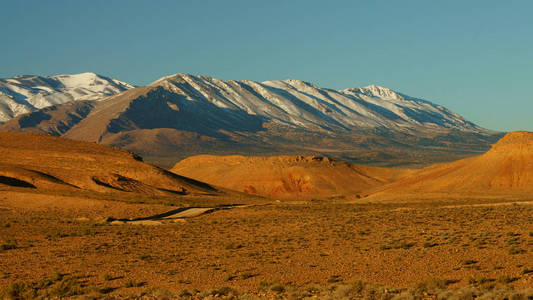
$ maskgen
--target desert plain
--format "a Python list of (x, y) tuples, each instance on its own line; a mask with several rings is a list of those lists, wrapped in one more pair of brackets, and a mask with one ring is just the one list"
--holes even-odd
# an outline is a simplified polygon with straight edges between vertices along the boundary
[(171, 171), (145, 163), (135, 154), (116, 148), (33, 133), (0, 133), (0, 285), (3, 298), (168, 299), (286, 299), (532, 299), (533, 292), (533, 132), (509, 133), (483, 155), (417, 169), (390, 169), (348, 164), (324, 158), (303, 156), (263, 158), (223, 157), (195, 157), (179, 162)]

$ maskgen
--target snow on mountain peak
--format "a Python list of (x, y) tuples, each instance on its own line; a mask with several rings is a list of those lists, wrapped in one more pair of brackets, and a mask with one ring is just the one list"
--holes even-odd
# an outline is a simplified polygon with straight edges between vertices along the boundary
[(482, 129), (440, 106), (401, 94), (382, 86), (374, 85), (337, 91), (318, 87), (311, 83), (295, 79), (278, 80), (258, 82), (247, 80), (222, 80), (207, 76), (178, 73), (158, 79), (150, 86), (161, 86), (171, 92), (182, 95), (187, 100), (197, 103), (212, 104), (216, 107), (226, 109), (228, 113), (243, 111), (251, 115), (262, 116), (277, 123), (314, 130), (346, 130), (351, 127), (366, 128), (384, 127), (395, 128), (407, 128), (421, 126), (452, 128), (477, 131)]
[[(398, 93), (390, 89), (377, 85), (339, 90), (320, 88), (311, 83), (295, 79), (258, 82), (247, 80), (222, 80), (208, 76), (179, 73), (159, 78), (148, 86), (162, 88), (181, 97), (177, 97), (185, 106), (217, 116), (223, 122), (226, 114), (231, 114), (240, 119), (245, 115), (254, 115), (274, 123), (303, 128), (307, 130), (336, 130), (345, 131), (351, 128), (374, 128), (381, 127), (401, 129), (428, 126), (432, 128), (451, 128), (470, 131), (480, 131), (484, 130), (439, 105)], [(8, 119), (18, 114), (55, 104), (76, 100), (98, 100), (121, 92), (133, 87), (117, 80), (108, 78), (92, 73), (71, 74), (46, 77), (30, 76), (7, 79), (0, 79), (0, 103), (8, 103), (9, 111), (0, 112), (0, 121)], [(7, 107), (3, 104), (0, 109)]]
[(303, 81), (304, 80), (292, 79), (283, 80), (283, 82), (285, 82), (291, 85), (298, 86), (307, 86), (316, 87), (315, 85), (309, 82)]
[(132, 88), (133, 86), (115, 79), (109, 78), (90, 72), (75, 74), (63, 74), (51, 76), (24, 75), (12, 78), (0, 79), (0, 122), (5, 121), (15, 116), (49, 106), (77, 100), (99, 100)]
[(397, 100), (404, 99), (400, 94), (388, 88), (372, 84), (361, 88), (351, 88), (340, 91), (343, 92), (354, 93), (362, 95), (373, 97), (381, 98), (385, 100)]

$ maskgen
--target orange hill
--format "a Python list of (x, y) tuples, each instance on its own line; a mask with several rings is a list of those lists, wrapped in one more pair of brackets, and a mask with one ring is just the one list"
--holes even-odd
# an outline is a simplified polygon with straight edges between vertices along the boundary
[(384, 197), (396, 194), (407, 193), (411, 194), (416, 193), (420, 194), (429, 193), (469, 193), (490, 195), (501, 193), (530, 194), (533, 190), (533, 132), (526, 132), (522, 131), (509, 133), (492, 146), (491, 150), (482, 155), (449, 163), (438, 164), (425, 168), (382, 188), (380, 192), (371, 196), (375, 198)]
[(283, 199), (308, 199), (312, 198), (323, 199), (344, 196), (356, 198), (362, 191), (390, 182), (411, 171), (396, 169), (390, 169), (343, 163), (334, 161), (328, 158), (313, 156), (308, 157), (298, 156), (283, 156), (261, 157), (227, 156), (200, 155), (187, 158), (179, 162), (173, 167), (172, 171), (192, 178), (201, 179), (207, 183), (251, 194)]
[(0, 137), (0, 188), (8, 186), (36, 188), (46, 190), (87, 190), (99, 192), (113, 192), (122, 191), (156, 195), (169, 194), (212, 193), (216, 190), (208, 185), (188, 178), (177, 175), (152, 165), (142, 162), (141, 158), (132, 153), (119, 149), (87, 142), (76, 141), (42, 134), (28, 133), (15, 133), (1, 132)]

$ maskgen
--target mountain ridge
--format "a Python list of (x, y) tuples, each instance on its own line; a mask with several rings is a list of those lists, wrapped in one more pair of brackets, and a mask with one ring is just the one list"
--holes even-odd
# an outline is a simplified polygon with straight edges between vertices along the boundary
[(441, 106), (374, 85), (337, 91), (294, 79), (258, 82), (247, 80), (221, 80), (210, 76), (179, 73), (160, 78), (149, 85), (130, 89), (94, 102), (72, 105), (58, 105), (17, 117), (0, 126), (1, 131), (34, 131), (122, 147), (141, 154), (149, 160), (171, 166), (178, 160), (190, 155), (205, 154), (278, 155), (282, 154), (325, 155), (353, 162), (376, 162), (372, 157), (392, 157), (393, 163), (424, 163), (461, 158), (486, 151), (497, 138), (499, 133), (482, 128)]
[(0, 79), (0, 122), (4, 122), (23, 113), (27, 113), (58, 104), (66, 103), (71, 101), (92, 100), (98, 100), (124, 91), (133, 88), (134, 86), (118, 80), (89, 72), (76, 74), (62, 74), (50, 76), (26, 75), (22, 75), (11, 78), (6, 78)]

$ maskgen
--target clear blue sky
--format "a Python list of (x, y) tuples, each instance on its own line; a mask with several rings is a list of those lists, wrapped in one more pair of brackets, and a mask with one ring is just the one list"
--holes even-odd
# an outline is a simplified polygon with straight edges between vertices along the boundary
[(309, 81), (319, 86), (337, 89), (377, 84), (443, 105), (484, 127), (496, 130), (533, 130), (533, 1), (404, 0), (376, 1), (247, 0), (175, 1), (99, 0), (9, 1), (3, 1), (0, 13), (1, 36), (0, 77), (10, 77), (23, 74), (51, 75), (61, 73), (94, 72), (138, 85), (147, 84), (163, 76), (180, 72), (207, 75), (224, 79), (248, 79), (257, 81), (293, 78)]

